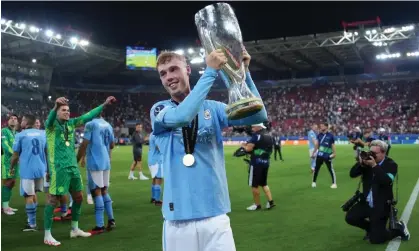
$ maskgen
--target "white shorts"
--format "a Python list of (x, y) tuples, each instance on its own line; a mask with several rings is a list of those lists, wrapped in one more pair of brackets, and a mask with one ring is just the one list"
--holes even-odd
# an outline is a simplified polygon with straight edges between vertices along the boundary
[(163, 169), (161, 164), (155, 164), (150, 166), (149, 167), (149, 168), (152, 178), (163, 178)]
[(107, 170), (103, 171), (88, 171), (88, 182), (89, 190), (93, 190), (97, 188), (100, 188), (109, 187), (110, 175), (110, 170)]
[(163, 251), (236, 251), (235, 244), (229, 218), (226, 214), (201, 220), (191, 221), (165, 221), (163, 225)]
[(23, 196), (31, 196), (36, 195), (36, 192), (42, 192), (43, 190), (43, 182), (44, 184), (43, 178), (39, 178), (37, 179), (21, 179), (20, 182), (20, 195)]

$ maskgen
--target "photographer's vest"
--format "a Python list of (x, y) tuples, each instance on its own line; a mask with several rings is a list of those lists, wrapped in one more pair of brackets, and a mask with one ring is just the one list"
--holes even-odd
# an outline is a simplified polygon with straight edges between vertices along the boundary
[(255, 144), (254, 149), (251, 155), (251, 158), (252, 162), (264, 162), (269, 163), (270, 156), (272, 152), (272, 137), (263, 130), (259, 132), (252, 136), (252, 138), (257, 138), (251, 142), (251, 143)]
[(327, 132), (325, 133), (319, 133), (317, 137), (319, 143), (319, 147), (318, 151), (317, 156), (318, 157), (325, 159), (329, 159), (331, 154), (333, 153), (332, 145), (334, 144), (334, 137), (331, 133)]

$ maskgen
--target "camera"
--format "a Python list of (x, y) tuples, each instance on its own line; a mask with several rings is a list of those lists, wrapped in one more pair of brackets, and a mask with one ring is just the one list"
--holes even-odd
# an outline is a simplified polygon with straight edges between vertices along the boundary
[(245, 158), (243, 159), (246, 164), (250, 165), (250, 159), (247, 157), (249, 157), (249, 153), (247, 153), (243, 147), (241, 147), (235, 151), (233, 155), (235, 157), (241, 157), (245, 156)]
[(346, 202), (341, 206), (342, 210), (345, 212), (349, 211), (355, 204), (359, 202), (362, 196), (362, 194), (358, 189), (353, 196)]
[(241, 147), (235, 151), (233, 155), (235, 157), (239, 157), (246, 156), (247, 154), (247, 153), (243, 147)]
[(369, 160), (371, 156), (372, 157), (375, 159), (376, 158), (376, 154), (373, 152), (371, 152), (361, 151), (359, 155), (360, 156), (362, 160)]

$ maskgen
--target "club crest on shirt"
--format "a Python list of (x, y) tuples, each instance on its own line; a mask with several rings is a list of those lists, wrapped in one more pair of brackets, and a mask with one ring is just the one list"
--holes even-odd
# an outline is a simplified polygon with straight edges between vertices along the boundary
[(164, 105), (157, 105), (159, 106), (155, 107), (154, 112), (154, 116), (157, 116), (160, 112), (162, 109), (163, 111)]
[(204, 119), (208, 120), (211, 119), (211, 114), (209, 109), (208, 109), (204, 111)]

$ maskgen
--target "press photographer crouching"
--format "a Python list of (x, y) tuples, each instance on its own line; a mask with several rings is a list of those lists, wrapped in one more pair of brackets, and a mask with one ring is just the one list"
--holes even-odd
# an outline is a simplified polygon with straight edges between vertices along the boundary
[[(341, 207), (346, 212), (346, 222), (350, 225), (358, 227), (366, 231), (366, 235), (363, 240), (368, 240), (373, 244), (379, 244), (384, 243), (397, 237), (401, 237), (402, 240), (409, 240), (410, 236), (406, 224), (402, 221), (397, 221), (397, 210), (394, 205), (398, 202), (394, 199), (393, 192), (393, 184), (395, 180), (397, 184), (397, 172), (398, 166), (396, 162), (390, 158), (386, 156), (388, 146), (385, 142), (378, 140), (371, 141), (369, 152), (361, 152), (359, 158), (359, 162), (354, 165), (350, 171), (350, 177), (355, 178), (361, 176), (361, 180), (356, 194)], [(387, 229), (387, 223), (390, 218), (389, 229)], [(362, 182), (362, 194), (359, 190)]]
[(265, 194), (268, 200), (266, 205), (266, 209), (270, 209), (276, 206), (275, 205), (271, 193), (267, 183), (268, 173), (270, 162), (270, 157), (272, 153), (272, 137), (266, 129), (268, 128), (262, 123), (260, 124), (252, 125), (252, 134), (251, 138), (247, 143), (243, 143), (242, 147), (246, 153), (250, 153), (249, 178), (249, 184), (252, 188), (252, 192), (254, 201), (254, 204), (248, 207), (247, 210), (252, 211), (260, 210), (261, 208), (259, 187), (262, 187)]

